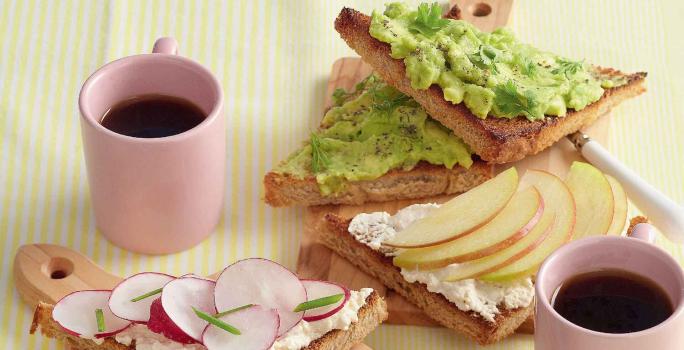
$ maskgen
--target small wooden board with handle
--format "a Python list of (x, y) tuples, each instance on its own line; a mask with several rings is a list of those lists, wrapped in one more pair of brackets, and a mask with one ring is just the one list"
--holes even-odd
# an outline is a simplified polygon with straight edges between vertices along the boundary
[[(316, 240), (316, 228), (326, 213), (334, 213), (345, 218), (350, 218), (361, 212), (385, 211), (392, 213), (408, 205), (420, 202), (441, 202), (448, 200), (450, 196), (380, 203), (370, 203), (358, 206), (323, 206), (306, 208), (304, 214), (304, 231), (301, 241), (297, 270), (298, 274), (309, 278), (329, 280), (341, 283), (352, 288), (371, 287), (383, 293), (388, 304), (389, 318), (387, 323), (396, 324), (426, 326), (439, 326), (419, 309), (400, 296), (331, 251)], [(472, 22), (481, 29), (490, 31), (506, 24), (512, 6), (513, 0), (492, 0), (484, 1), (474, 0), (451, 1), (460, 7), (462, 18)], [(543, 169), (563, 177), (574, 160), (582, 160), (581, 156), (567, 140), (563, 139), (556, 144), (543, 152), (498, 169), (503, 169), (514, 165), (522, 175), (526, 169)], [(371, 73), (372, 69), (358, 57), (339, 58), (333, 65), (327, 88), (325, 106), (326, 111), (332, 104), (331, 96), (334, 89), (341, 88), (348, 90), (353, 89), (356, 84)], [(605, 115), (585, 131), (601, 143), (606, 144), (610, 119)], [(532, 333), (534, 328), (533, 320), (529, 319), (518, 330), (524, 333)]]
[[(111, 289), (124, 279), (106, 271), (84, 255), (69, 248), (51, 244), (29, 244), (20, 247), (15, 256), (13, 270), (15, 285), (18, 292), (23, 301), (34, 307), (40, 302), (55, 303), (66, 295), (79, 290), (96, 289)], [(364, 344), (357, 344), (351, 350), (373, 350)], [(208, 277), (217, 278), (218, 273)]]

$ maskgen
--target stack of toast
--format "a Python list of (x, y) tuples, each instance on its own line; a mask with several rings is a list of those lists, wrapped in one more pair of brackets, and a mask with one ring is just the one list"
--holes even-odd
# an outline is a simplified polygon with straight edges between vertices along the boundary
[[(463, 193), (494, 177), (494, 168), (539, 153), (566, 136), (590, 125), (619, 103), (644, 92), (646, 73), (625, 74), (615, 69), (584, 65), (587, 74), (604, 81), (619, 81), (619, 84), (603, 84), (601, 97), (581, 108), (567, 108), (567, 113), (534, 118), (524, 115), (502, 117), (477, 115), (466, 102), (454, 103), (446, 98), (444, 89), (435, 83), (425, 88), (417, 87), (404, 59), (398, 58), (393, 49), (394, 45), (380, 40), (372, 32), (373, 18), (386, 18), (393, 9), (390, 5), (383, 16), (374, 13), (373, 17), (345, 7), (335, 20), (335, 28), (343, 39), (372, 69), (375, 77), (397, 91), (407, 102), (399, 107), (402, 114), (415, 102), (417, 113), (427, 112), (429, 121), (438, 123), (465, 144), (473, 162), (451, 164), (423, 159), (414, 163), (397, 166), (382, 173), (363, 177), (340, 177), (343, 184), (331, 190), (322, 179), (328, 179), (330, 171), (320, 170), (325, 163), (316, 164), (316, 151), (305, 148), (299, 152), (312, 152), (312, 161), (303, 163), (306, 172), (290, 172), (285, 164), (291, 164), (295, 154), (264, 177), (265, 201), (272, 206), (357, 205), (365, 203), (415, 199)], [(408, 281), (401, 269), (393, 264), (393, 258), (350, 235), (350, 219), (328, 214), (317, 229), (320, 242), (414, 304), (438, 323), (482, 344), (494, 343), (513, 333), (533, 315), (534, 304), (509, 309), (501, 307), (493, 320), (487, 320), (473, 310), (463, 310), (443, 295), (430, 290), (425, 283)], [(330, 135), (328, 129), (336, 125), (329, 123), (331, 111), (340, 106), (347, 108), (363, 101), (364, 87), (358, 87), (353, 91), (349, 91), (326, 115), (321, 125), (320, 136)], [(459, 21), (459, 10), (455, 7), (443, 17), (449, 20)], [(391, 95), (388, 99), (395, 101), (397, 95)], [(325, 156), (334, 158), (334, 154)]]

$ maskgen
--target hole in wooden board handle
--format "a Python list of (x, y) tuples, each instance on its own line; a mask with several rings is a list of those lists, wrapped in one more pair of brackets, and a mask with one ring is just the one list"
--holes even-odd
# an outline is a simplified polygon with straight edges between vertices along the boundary
[(469, 11), (473, 16), (478, 17), (485, 17), (491, 14), (492, 12), (492, 8), (489, 4), (482, 2), (480, 3), (474, 4), (470, 6)]

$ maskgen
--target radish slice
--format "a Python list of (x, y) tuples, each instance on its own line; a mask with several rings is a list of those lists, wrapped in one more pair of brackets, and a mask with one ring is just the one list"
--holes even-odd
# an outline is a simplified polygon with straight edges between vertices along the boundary
[(147, 324), (147, 328), (151, 331), (162, 335), (169, 339), (182, 344), (193, 344), (198, 342), (196, 340), (189, 336), (172, 321), (163, 309), (161, 302), (161, 298), (159, 297), (154, 300), (150, 308), (150, 318)]
[(260, 305), (266, 308), (277, 310), (280, 318), (278, 336), (282, 335), (300, 322), (303, 316), (303, 312), (293, 312), (297, 305), (307, 300), (306, 290), (296, 275), (281, 265), (266, 259), (253, 258), (239, 261), (227, 267), (219, 276), (216, 283), (215, 300), (216, 306), (219, 311), (225, 311), (248, 304)]
[(230, 350), (234, 349), (249, 350), (266, 350), (270, 348), (276, 340), (280, 321), (277, 310), (271, 309), (267, 309), (258, 305), (257, 305), (222, 316), (220, 319), (238, 329), (242, 333), (238, 336), (210, 324), (205, 329), (203, 335), (203, 344), (210, 350)]
[[(132, 322), (118, 317), (113, 314), (108, 306), (108, 302), (111, 292), (106, 290), (85, 290), (72, 293), (62, 298), (55, 306), (52, 313), (52, 318), (67, 332), (73, 335), (88, 338), (100, 338), (110, 336), (120, 332), (128, 327)], [(104, 331), (98, 331), (96, 310), (100, 308), (103, 312), (104, 325), (105, 327)]]
[(310, 322), (324, 319), (333, 315), (343, 308), (350, 297), (350, 291), (344, 287), (331, 282), (312, 280), (301, 280), (302, 283), (306, 289), (308, 300), (313, 300), (337, 294), (344, 294), (344, 297), (339, 301), (337, 303), (305, 311), (304, 320)]
[(139, 323), (147, 323), (150, 317), (150, 307), (152, 303), (158, 296), (151, 296), (141, 300), (134, 302), (130, 300), (163, 287), (167, 283), (175, 279), (173, 276), (160, 273), (150, 272), (143, 272), (132, 276), (119, 283), (112, 291), (109, 301), (109, 306), (112, 312), (118, 317)]
[(193, 307), (213, 315), (216, 311), (214, 304), (214, 292), (215, 282), (207, 279), (192, 277), (185, 277), (171, 281), (164, 286), (161, 297), (161, 303), (163, 310), (170, 320), (181, 330), (190, 337), (199, 342), (201, 341), (203, 331), (208, 323), (197, 316), (192, 309)]

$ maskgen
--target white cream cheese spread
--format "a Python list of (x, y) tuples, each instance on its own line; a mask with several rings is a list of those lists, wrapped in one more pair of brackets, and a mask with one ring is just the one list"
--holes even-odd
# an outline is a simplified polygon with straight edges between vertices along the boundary
[(197, 350), (203, 350), (207, 348), (200, 344), (184, 344), (171, 340), (160, 334), (155, 333), (149, 330), (146, 325), (136, 324), (129, 327), (125, 330), (115, 335), (115, 340), (120, 343), (129, 347), (135, 339), (135, 346), (136, 350), (178, 350), (182, 349)]
[(358, 311), (365, 305), (367, 297), (371, 294), (373, 290), (369, 288), (364, 288), (358, 291), (351, 291), (351, 296), (343, 308), (333, 315), (327, 318), (318, 321), (308, 322), (303, 320), (277, 340), (271, 348), (271, 350), (292, 350), (304, 348), (312, 342), (332, 330), (338, 329), (345, 330), (349, 329), (350, 325), (358, 321)]
[(427, 289), (431, 292), (442, 294), (462, 311), (474, 311), (490, 322), (495, 322), (496, 315), (500, 313), (499, 306), (509, 310), (529, 306), (534, 297), (534, 286), (530, 278), (523, 279), (505, 283), (499, 283), (469, 279), (451, 282), (442, 281), (440, 277), (456, 264), (440, 269), (429, 271), (410, 270), (402, 269), (400, 274), (409, 282), (419, 282), (427, 285)]
[(428, 204), (417, 204), (409, 206), (400, 210), (393, 216), (386, 212), (361, 213), (353, 218), (349, 225), (348, 230), (358, 241), (365, 244), (374, 250), (379, 251), (388, 256), (393, 256), (397, 254), (398, 250), (393, 248), (381, 246), (382, 241), (391, 239), (397, 232), (402, 230), (412, 222), (426, 216), (433, 210), (439, 207), (439, 204), (430, 203)]
[[(350, 297), (342, 309), (333, 315), (324, 319), (312, 322), (302, 321), (278, 339), (272, 346), (270, 350), (298, 350), (309, 345), (313, 341), (332, 330), (338, 329), (345, 330), (349, 329), (350, 325), (358, 321), (358, 312), (365, 304), (368, 297), (374, 290), (369, 288), (364, 288), (358, 291), (350, 291)], [(136, 350), (206, 350), (202, 344), (181, 344), (149, 330), (145, 325), (136, 324), (115, 335), (115, 340), (120, 343), (129, 346), (135, 341)], [(105, 339), (91, 339), (95, 341), (103, 342)]]
[[(429, 291), (442, 294), (462, 311), (474, 311), (490, 322), (495, 322), (495, 316), (500, 313), (499, 308), (512, 309), (529, 306), (534, 297), (534, 287), (530, 278), (504, 283), (498, 283), (469, 279), (452, 282), (441, 281), (457, 264), (453, 264), (443, 268), (434, 270), (413, 270), (401, 269), (401, 275), (409, 282), (419, 282), (425, 284)], [(390, 238), (413, 222), (426, 216), (440, 205), (432, 204), (415, 204), (402, 209), (392, 216), (385, 212), (363, 213), (353, 218), (349, 226), (348, 230), (355, 239), (375, 250), (381, 252), (387, 256), (395, 256), (399, 250), (381, 246), (382, 242)]]

